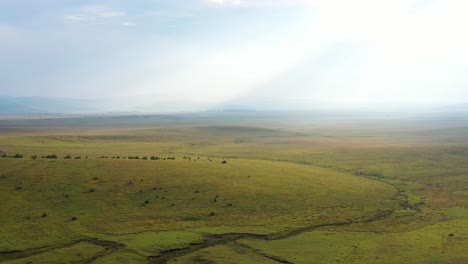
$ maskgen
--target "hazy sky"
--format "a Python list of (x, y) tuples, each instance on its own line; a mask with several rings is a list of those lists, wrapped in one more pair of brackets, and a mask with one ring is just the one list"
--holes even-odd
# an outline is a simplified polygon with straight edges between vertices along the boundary
[(69, 97), (102, 99), (110, 98), (126, 107), (145, 106), (155, 110), (177, 104), (182, 109), (196, 109), (211, 108), (224, 104), (269, 104), (281, 108), (312, 108), (319, 106), (391, 105), (468, 103), (468, 15), (468, 1), (464, 0), (257, 0), (73, 0), (0, 0), (0, 95)]

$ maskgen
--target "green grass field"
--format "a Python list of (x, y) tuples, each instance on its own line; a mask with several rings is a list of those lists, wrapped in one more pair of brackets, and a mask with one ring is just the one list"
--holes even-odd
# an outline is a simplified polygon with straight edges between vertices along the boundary
[[(468, 121), (436, 118), (403, 119), (344, 119), (298, 115), (248, 114), (237, 116), (231, 113), (223, 115), (210, 114), (166, 116), (56, 118), (48, 119), (9, 118), (0, 121), (0, 169), (0, 262), (15, 263), (468, 263)], [(57, 155), (56, 159), (44, 158), (51, 154)], [(14, 154), (21, 154), (23, 158), (14, 158)], [(136, 155), (140, 159), (127, 159)]]

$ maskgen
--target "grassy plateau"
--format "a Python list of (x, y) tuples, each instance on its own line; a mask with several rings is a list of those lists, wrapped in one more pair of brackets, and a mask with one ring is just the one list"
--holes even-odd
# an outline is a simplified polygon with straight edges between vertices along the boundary
[(406, 117), (384, 116), (346, 117), (299, 112), (208, 113), (193, 114), (133, 116), (19, 117), (0, 118), (0, 262), (9, 263), (448, 263), (459, 264), (468, 262), (468, 120), (462, 116), (426, 116)]

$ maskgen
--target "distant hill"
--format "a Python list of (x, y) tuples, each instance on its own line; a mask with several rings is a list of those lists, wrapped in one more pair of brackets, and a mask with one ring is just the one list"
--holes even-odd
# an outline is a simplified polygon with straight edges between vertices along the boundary
[(82, 113), (95, 112), (99, 110), (96, 103), (87, 100), (54, 98), (42, 97), (22, 97), (0, 96), (0, 114), (29, 114), (52, 113)]
[(468, 114), (468, 104), (455, 104), (457, 105), (452, 105), (444, 106), (438, 109), (438, 110), (442, 111), (453, 112), (467, 112)]
[[(131, 106), (121, 101), (115, 101), (111, 98), (104, 100), (89, 100), (65, 98), (37, 97), (24, 97), (0, 96), (0, 115), (44, 114), (79, 114), (102, 113), (118, 113), (122, 114), (135, 113), (177, 112), (196, 111), (202, 111), (206, 110), (202, 106), (193, 103), (161, 102), (156, 104)], [(374, 112), (375, 109), (368, 107), (361, 108), (357, 107), (344, 110), (322, 107), (309, 102), (310, 98), (297, 98), (288, 100), (266, 95), (260, 92), (257, 94), (236, 98), (230, 101), (221, 103), (210, 108), (212, 111), (231, 112), (237, 113), (261, 111), (280, 110), (311, 110), (318, 111), (325, 110), (338, 113), (351, 113)], [(379, 110), (389, 112), (437, 114), (447, 115), (468, 116), (468, 104), (454, 104), (456, 105), (416, 107), (403, 107), (383, 108)]]

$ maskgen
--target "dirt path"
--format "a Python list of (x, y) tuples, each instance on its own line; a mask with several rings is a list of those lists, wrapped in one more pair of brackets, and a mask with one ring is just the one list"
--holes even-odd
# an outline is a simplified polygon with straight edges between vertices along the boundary
[(248, 253), (258, 255), (262, 257), (267, 258), (273, 261), (280, 263), (288, 264), (292, 264), (293, 263), (289, 261), (273, 255), (267, 254), (257, 249), (256, 249), (244, 244), (236, 242), (234, 242), (228, 245), (228, 246), (238, 252), (243, 252), (243, 254)]
[(166, 263), (170, 260), (190, 254), (210, 247), (227, 244), (234, 245), (250, 252), (280, 263), (291, 263), (289, 261), (276, 256), (270, 255), (262, 252), (258, 250), (237, 242), (238, 240), (248, 238), (268, 241), (285, 239), (302, 233), (309, 232), (321, 227), (342, 226), (348, 225), (354, 223), (367, 223), (383, 219), (391, 215), (394, 211), (387, 210), (383, 211), (379, 211), (373, 217), (358, 220), (330, 223), (315, 225), (299, 228), (263, 235), (247, 233), (234, 233), (218, 234), (214, 235), (210, 234), (205, 234), (203, 243), (192, 244), (183, 248), (169, 250), (160, 252), (159, 255), (151, 256), (147, 257), (149, 263), (156, 264), (161, 264)]
[(104, 251), (100, 252), (93, 256), (87, 259), (85, 259), (79, 262), (84, 264), (93, 262), (97, 259), (108, 255), (116, 252), (121, 249), (125, 247), (125, 245), (117, 242), (104, 240), (100, 240), (96, 238), (83, 238), (65, 244), (43, 247), (25, 250), (5, 251), (0, 251), (0, 262), (12, 260), (16, 260), (25, 258), (45, 253), (52, 251), (70, 247), (78, 244), (84, 242), (92, 244), (103, 247)]
[[(322, 224), (292, 229), (284, 231), (263, 235), (248, 233), (205, 234), (203, 242), (190, 244), (186, 247), (163, 251), (156, 255), (147, 257), (148, 262), (153, 264), (162, 263), (166, 263), (170, 260), (190, 254), (210, 247), (227, 244), (231, 247), (264, 257), (279, 263), (292, 263), (277, 256), (267, 254), (236, 241), (247, 238), (268, 241), (285, 239), (305, 232), (309, 232), (321, 227), (342, 226), (348, 225), (354, 223), (367, 223), (383, 219), (391, 215), (393, 211), (388, 210), (377, 212), (374, 216), (367, 218), (357, 220)], [(0, 261), (17, 260), (45, 253), (56, 250), (70, 247), (83, 242), (89, 243), (103, 247), (105, 249), (89, 258), (83, 260), (78, 263), (82, 264), (91, 263), (98, 259), (114, 253), (126, 247), (126, 245), (118, 242), (105, 240), (100, 240), (96, 238), (83, 238), (64, 244), (30, 249), (23, 251), (19, 250), (13, 251), (0, 251)]]

